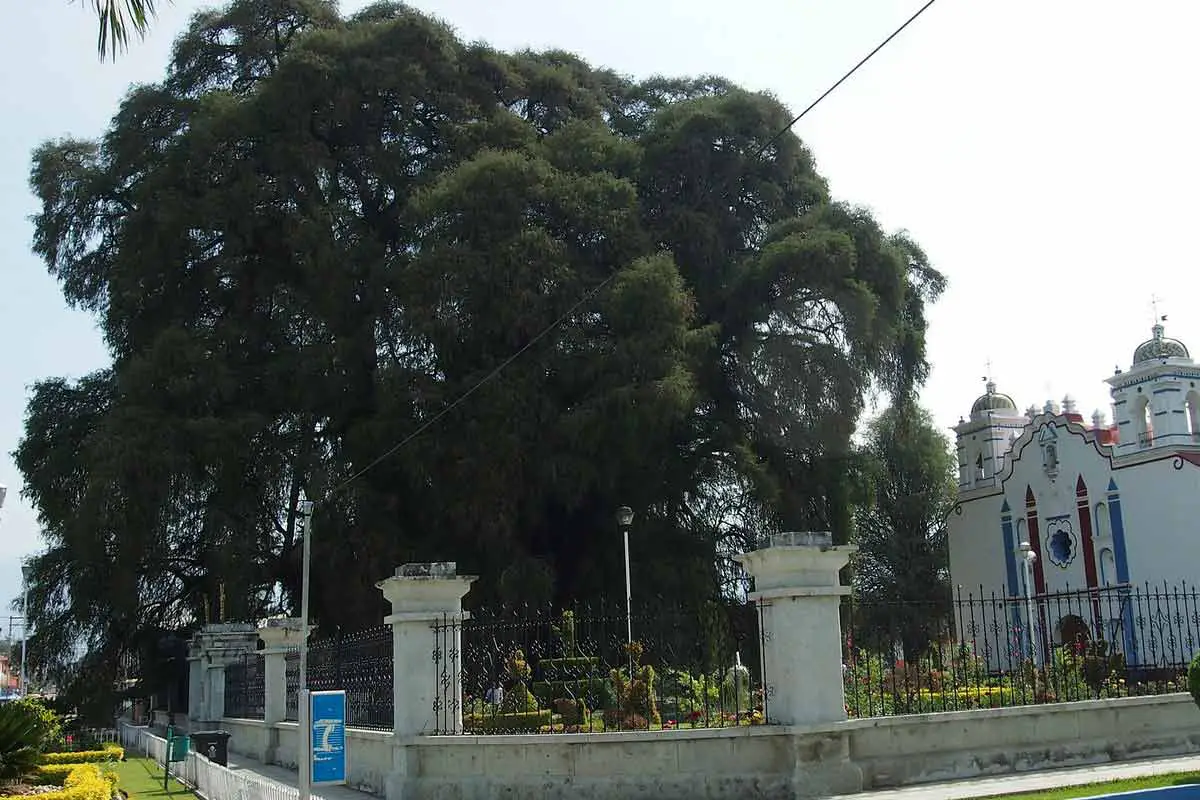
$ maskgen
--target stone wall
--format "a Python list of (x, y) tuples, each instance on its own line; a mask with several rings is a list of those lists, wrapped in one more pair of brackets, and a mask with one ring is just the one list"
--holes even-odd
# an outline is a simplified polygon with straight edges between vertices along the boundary
[[(822, 796), (980, 776), (1200, 752), (1200, 712), (1187, 694), (853, 720), (804, 728), (784, 726), (640, 733), (417, 737), (399, 747), (390, 733), (351, 730), (348, 743), (351, 786), (400, 800), (473, 800), (500, 796), (590, 799), (757, 798), (766, 799)], [(297, 759), (296, 724), (225, 720), (233, 751), (293, 768)]]

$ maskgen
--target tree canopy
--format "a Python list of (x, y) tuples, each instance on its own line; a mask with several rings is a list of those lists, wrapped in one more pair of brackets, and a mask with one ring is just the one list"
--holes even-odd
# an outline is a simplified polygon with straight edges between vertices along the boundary
[(633, 536), (637, 591), (688, 598), (711, 597), (736, 577), (728, 558), (765, 529), (832, 529), (844, 541), (851, 523), (844, 464), (867, 392), (908, 393), (925, 378), (925, 309), (944, 281), (910, 237), (883, 231), (866, 210), (832, 200), (809, 152), (792, 133), (773, 139), (791, 117), (779, 101), (715, 78), (631, 80), (559, 51), (506, 53), (460, 40), (443, 24), (402, 5), (382, 2), (346, 18), (327, 0), (237, 0), (222, 10), (200, 12), (178, 40), (163, 81), (132, 88), (101, 139), (49, 141), (34, 156), (31, 184), (40, 201), (34, 245), (72, 305), (96, 313), (112, 355), (112, 366), (75, 382), (48, 378), (33, 389), (17, 460), (44, 531), (46, 550), (35, 559), (30, 611), (39, 634), (31, 658), (61, 662), (81, 638), (99, 670), (146, 630), (295, 609), (300, 569), (295, 504), (302, 489), (319, 501), (314, 522), (313, 612), (323, 627), (377, 625), (382, 603), (374, 584), (402, 562), (447, 559), (481, 576), (473, 602), (582, 600), (622, 590), (615, 512), (623, 504), (639, 510)]
[(872, 644), (890, 651), (892, 644), (901, 644), (908, 659), (919, 655), (932, 641), (935, 633), (946, 629), (951, 600), (947, 522), (957, 503), (957, 464), (947, 437), (936, 425), (927, 411), (910, 402), (900, 401), (871, 422), (859, 457), (864, 489), (855, 521), (855, 541), (859, 549), (853, 562), (860, 644)]

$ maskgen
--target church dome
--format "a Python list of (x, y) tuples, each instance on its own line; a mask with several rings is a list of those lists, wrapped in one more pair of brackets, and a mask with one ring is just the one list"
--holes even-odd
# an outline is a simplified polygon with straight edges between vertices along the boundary
[(1190, 358), (1189, 351), (1181, 341), (1164, 337), (1164, 327), (1160, 324), (1155, 324), (1152, 329), (1152, 338), (1137, 347), (1133, 357), (1134, 364), (1166, 358)]
[(995, 383), (989, 380), (986, 385), (986, 393), (978, 398), (974, 403), (971, 410), (972, 415), (984, 414), (989, 411), (1002, 410), (1016, 411), (1016, 404), (1010, 396), (997, 392)]

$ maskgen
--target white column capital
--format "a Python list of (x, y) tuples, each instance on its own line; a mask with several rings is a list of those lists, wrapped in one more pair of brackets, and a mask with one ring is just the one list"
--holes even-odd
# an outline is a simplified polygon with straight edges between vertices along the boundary
[[(298, 648), (303, 637), (302, 619), (298, 618), (277, 617), (262, 620), (258, 623), (257, 636), (263, 643), (263, 654), (287, 651), (293, 649)], [(310, 637), (317, 627), (311, 625), (309, 631)]]
[(461, 615), (462, 600), (478, 577), (457, 574), (455, 562), (433, 562), (435, 563), (408, 564), (398, 567), (394, 575), (376, 584), (391, 605), (392, 615), (387, 621), (391, 624), (435, 619), (443, 615)]
[(831, 533), (784, 533), (772, 537), (767, 547), (734, 556), (755, 580), (755, 592), (766, 595), (783, 596), (788, 589), (804, 589), (797, 594), (812, 596), (822, 593), (814, 590), (829, 589), (828, 594), (843, 594), (839, 573), (848, 563), (851, 556), (857, 551), (857, 547), (850, 545), (833, 546)]

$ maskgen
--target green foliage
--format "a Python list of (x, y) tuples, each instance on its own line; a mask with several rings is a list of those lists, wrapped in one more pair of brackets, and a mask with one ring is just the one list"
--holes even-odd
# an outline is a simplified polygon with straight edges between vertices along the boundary
[(500, 709), (503, 714), (520, 714), (539, 711), (538, 703), (528, 686), (532, 673), (522, 650), (516, 649), (508, 658), (505, 665), (505, 677), (504, 694)]
[(902, 401), (871, 422), (864, 447), (858, 455), (859, 473), (864, 487), (855, 518), (855, 539), (859, 549), (852, 563), (855, 594), (857, 599), (855, 628), (861, 644), (879, 649), (897, 641), (903, 646), (905, 661), (916, 660), (934, 641), (938, 631), (947, 629), (950, 601), (947, 518), (953, 509), (957, 493), (954, 462), (948, 441), (925, 410)]
[(578, 700), (592, 707), (608, 709), (615, 708), (617, 701), (610, 678), (605, 677), (591, 677), (571, 680), (539, 681), (532, 684), (532, 693), (543, 706), (549, 706), (558, 699)]
[(662, 724), (657, 704), (656, 673), (652, 666), (640, 664), (644, 651), (644, 646), (639, 642), (635, 641), (626, 645), (625, 649), (631, 660), (632, 674), (628, 668), (612, 670), (610, 677), (617, 700), (618, 722), (619, 727), (630, 729), (642, 729)]
[(464, 717), (464, 729), (475, 732), (514, 733), (535, 733), (553, 722), (553, 711), (547, 710), (533, 710), (525, 712), (508, 712), (496, 714), (473, 714)]
[(1187, 673), (1187, 680), (1188, 690), (1197, 706), (1200, 706), (1200, 652), (1192, 660), (1189, 665)]
[[(36, 151), (30, 182), (39, 202), (32, 243), (71, 304), (96, 314), (114, 359), (110, 367), (75, 382), (50, 378), (34, 386), (16, 459), (47, 545), (31, 565), (32, 665), (85, 694), (115, 683), (115, 664), (180, 619), (252, 619), (297, 609), (302, 541), (292, 509), (302, 487), (313, 497), (339, 487), (314, 518), (312, 610), (322, 626), (354, 628), (379, 620), (378, 578), (404, 561), (450, 559), (481, 575), (474, 602), (596, 598), (621, 579), (611, 513), (620, 504), (640, 508), (636, 545), (641, 579), (682, 603), (708, 597), (741, 577), (728, 558), (762, 530), (832, 528), (842, 542), (850, 533), (850, 440), (869, 389), (904, 397), (925, 378), (925, 309), (945, 283), (913, 241), (882, 230), (867, 211), (832, 199), (808, 149), (790, 133), (759, 153), (792, 116), (778, 101), (715, 78), (632, 81), (558, 51), (505, 53), (459, 40), (448, 27), (403, 4), (378, 4), (347, 18), (325, 0), (238, 0), (195, 17), (176, 45), (164, 80), (132, 89), (99, 141), (50, 141)], [(344, 488), (342, 483), (437, 416), (436, 434), (417, 437)], [(79, 640), (89, 642), (85, 664), (71, 659)]]
[(1088, 687), (1099, 697), (1105, 685), (1125, 672), (1126, 662), (1123, 654), (1110, 647), (1109, 642), (1102, 640), (1093, 640), (1084, 644), (1078, 656), (1080, 675)]
[(64, 740), (62, 722), (58, 713), (47, 706), (43, 701), (33, 697), (22, 697), (9, 703), (19, 706), (25, 710), (31, 718), (37, 720), (40, 739), (39, 750), (44, 751), (53, 749), (64, 745)]
[(63, 782), (63, 790), (41, 794), (37, 796), (53, 800), (111, 800), (114, 796), (118, 778), (115, 772), (102, 770), (99, 765), (92, 763), (72, 765)]
[(28, 705), (22, 705), (14, 702), (0, 703), (0, 781), (18, 780), (34, 772), (38, 766), (45, 732), (44, 724), (35, 710)]
[(40, 763), (46, 765), (77, 764), (120, 761), (124, 754), (123, 748), (113, 746), (91, 751), (61, 752), (54, 752), (44, 753), (40, 759)]
[(155, 14), (155, 0), (93, 0), (99, 23), (97, 48), (101, 59), (111, 56), (115, 58), (117, 51), (126, 49), (131, 36), (144, 37)]

